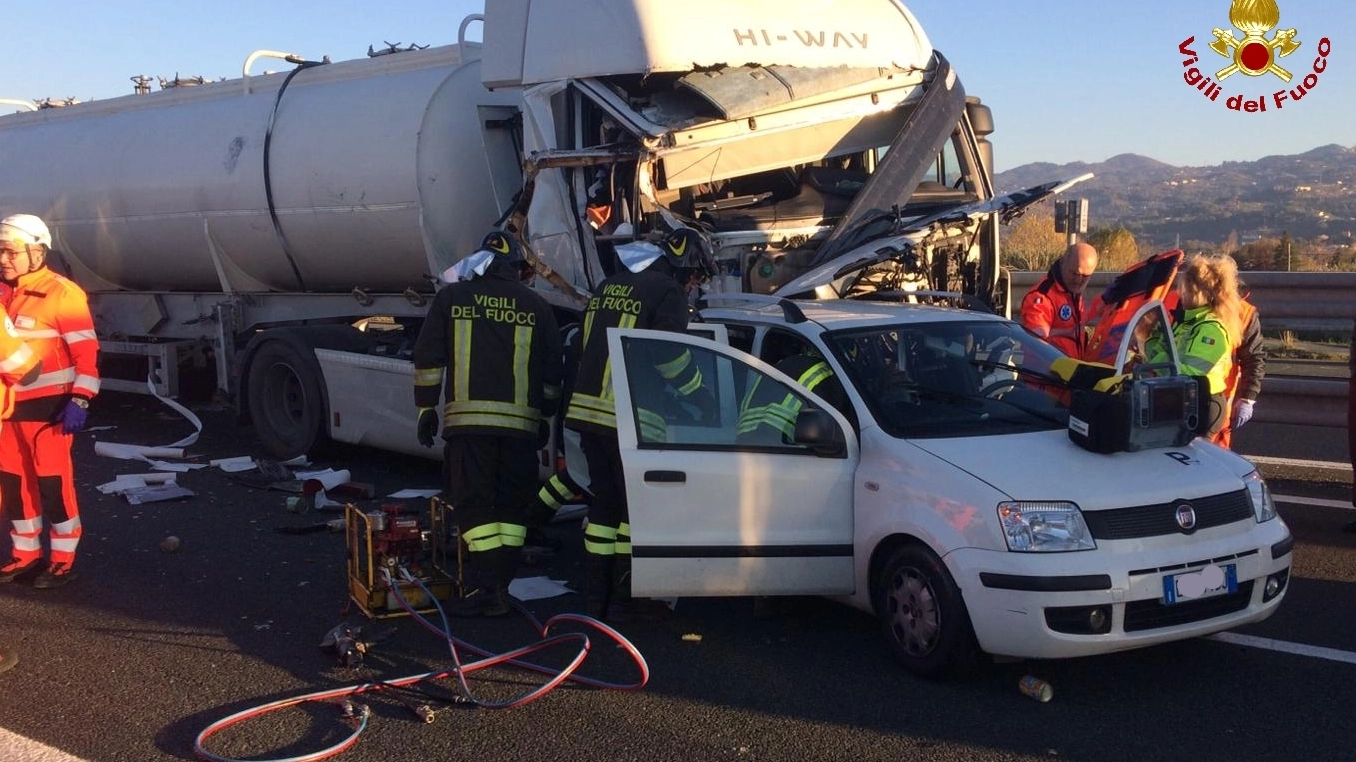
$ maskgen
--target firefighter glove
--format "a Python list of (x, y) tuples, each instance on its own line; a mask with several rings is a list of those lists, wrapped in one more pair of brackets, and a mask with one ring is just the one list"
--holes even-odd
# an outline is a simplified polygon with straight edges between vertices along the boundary
[(425, 447), (432, 447), (436, 436), (439, 431), (439, 423), (437, 411), (432, 408), (421, 408), (419, 414), (417, 429), (418, 442)]
[(1251, 420), (1254, 412), (1254, 401), (1245, 399), (1238, 399), (1234, 405), (1233, 414), (1232, 428), (1237, 429), (1241, 427)]
[(78, 402), (74, 398), (66, 402), (64, 407), (59, 413), (56, 420), (60, 423), (64, 434), (74, 434), (82, 431), (85, 427), (88, 415), (86, 407)]

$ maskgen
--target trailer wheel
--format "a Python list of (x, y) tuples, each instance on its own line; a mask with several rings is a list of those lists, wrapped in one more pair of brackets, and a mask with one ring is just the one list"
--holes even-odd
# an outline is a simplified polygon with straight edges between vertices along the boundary
[(267, 451), (282, 461), (306, 454), (323, 440), (324, 402), (318, 368), (314, 358), (305, 356), (300, 349), (289, 342), (274, 340), (260, 346), (249, 365), (248, 378), (248, 411), (257, 435)]

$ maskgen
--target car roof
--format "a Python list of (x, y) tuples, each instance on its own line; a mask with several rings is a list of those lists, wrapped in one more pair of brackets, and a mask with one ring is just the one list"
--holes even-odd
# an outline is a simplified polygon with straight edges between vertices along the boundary
[(987, 320), (1006, 321), (1003, 317), (987, 312), (928, 304), (838, 299), (780, 299), (771, 296), (737, 295), (713, 295), (712, 305), (700, 311), (703, 319), (712, 322), (745, 322), (793, 325), (799, 322), (798, 314), (827, 330), (851, 329), (887, 324), (953, 322), (959, 320)]

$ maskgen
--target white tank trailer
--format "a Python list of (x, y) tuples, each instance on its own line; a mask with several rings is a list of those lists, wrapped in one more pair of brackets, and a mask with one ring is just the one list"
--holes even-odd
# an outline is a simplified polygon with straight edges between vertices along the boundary
[[(407, 428), (366, 425), (361, 388), (348, 417), (311, 348), (358, 352), (380, 365), (399, 358), (382, 353), (384, 321), (363, 332), (347, 327), (362, 316), (422, 318), (435, 276), (474, 248), (520, 189), (519, 150), (511, 131), (520, 97), (515, 90), (489, 91), (481, 84), (478, 43), (464, 43), (278, 72), (0, 117), (0, 162), (7, 180), (0, 184), (0, 210), (36, 212), (54, 232), (54, 264), (88, 289), (103, 343), (106, 371), (129, 367), (134, 378), (107, 378), (106, 388), (146, 391), (145, 357), (151, 357), (152, 387), (164, 395), (178, 392), (180, 373), (195, 364), (213, 369), (219, 389), (235, 391), (268, 449), (280, 457), (306, 452), (327, 429), (322, 412), (352, 440), (423, 454)], [(396, 362), (391, 394), (410, 397), (411, 382)], [(241, 341), (260, 326), (292, 326), (259, 334), (254, 342)], [(392, 404), (412, 407), (412, 398)]]

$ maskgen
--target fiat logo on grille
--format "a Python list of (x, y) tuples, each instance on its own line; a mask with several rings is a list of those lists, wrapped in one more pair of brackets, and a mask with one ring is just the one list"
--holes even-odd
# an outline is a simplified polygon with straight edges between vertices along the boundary
[(1180, 503), (1175, 510), (1175, 518), (1178, 525), (1183, 531), (1189, 531), (1195, 529), (1197, 518), (1193, 506), (1188, 503)]

